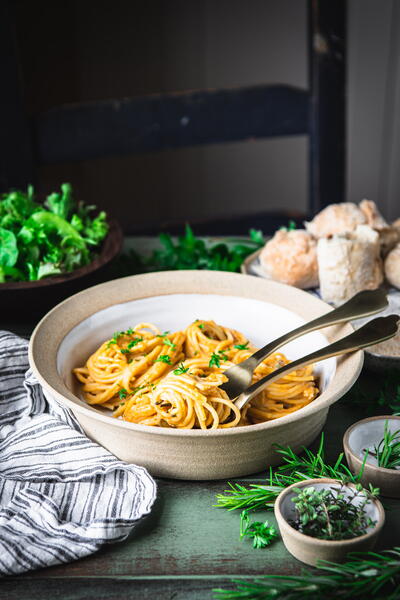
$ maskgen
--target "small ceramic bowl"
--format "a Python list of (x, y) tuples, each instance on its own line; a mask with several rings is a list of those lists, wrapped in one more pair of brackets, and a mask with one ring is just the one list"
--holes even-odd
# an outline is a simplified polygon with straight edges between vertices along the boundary
[[(378, 416), (364, 419), (359, 421), (354, 424), (345, 432), (343, 440), (344, 450), (349, 467), (356, 475), (361, 471), (366, 449), (372, 448), (382, 440), (384, 433), (385, 421), (388, 420), (389, 430), (393, 433), (400, 429), (400, 417), (391, 415), (387, 416)], [(381, 495), (396, 498), (400, 498), (400, 469), (391, 469), (379, 467), (376, 459), (373, 455), (368, 454), (365, 464), (361, 481), (364, 486), (371, 484), (375, 487), (379, 487)]]
[[(355, 538), (337, 541), (323, 540), (306, 535), (293, 528), (288, 521), (295, 517), (295, 507), (292, 500), (296, 495), (295, 489), (313, 486), (318, 490), (329, 488), (340, 489), (340, 483), (334, 479), (322, 478), (320, 479), (310, 479), (292, 485), (282, 490), (275, 503), (275, 514), (283, 541), (288, 551), (297, 559), (311, 566), (316, 566), (319, 560), (338, 562), (343, 562), (349, 552), (358, 551), (367, 551), (373, 548), (385, 521), (385, 515), (383, 507), (379, 500), (373, 499), (366, 505), (366, 512), (376, 524), (368, 530), (366, 534)], [(354, 484), (348, 484), (349, 488), (354, 488)]]

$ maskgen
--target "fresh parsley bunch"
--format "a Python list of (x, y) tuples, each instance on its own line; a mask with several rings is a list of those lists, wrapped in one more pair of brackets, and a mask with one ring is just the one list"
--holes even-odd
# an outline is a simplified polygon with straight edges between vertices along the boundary
[(146, 265), (152, 269), (202, 269), (238, 272), (245, 258), (250, 254), (263, 246), (265, 241), (261, 232), (253, 229), (249, 230), (249, 238), (243, 241), (231, 240), (214, 244), (209, 244), (195, 236), (190, 226), (186, 225), (184, 235), (178, 237), (176, 241), (168, 234), (164, 233), (159, 236), (163, 249), (155, 250)]
[(93, 218), (91, 214), (96, 207), (78, 203), (73, 199), (71, 184), (65, 183), (61, 185), (61, 191), (50, 194), (43, 205), (36, 202), (33, 187), (29, 185), (26, 192), (12, 191), (3, 195), (0, 200), (0, 283), (10, 280), (19, 281), (34, 281), (46, 277), (70, 272), (89, 263), (93, 258), (92, 249), (96, 248), (109, 232), (105, 212), (101, 212)]

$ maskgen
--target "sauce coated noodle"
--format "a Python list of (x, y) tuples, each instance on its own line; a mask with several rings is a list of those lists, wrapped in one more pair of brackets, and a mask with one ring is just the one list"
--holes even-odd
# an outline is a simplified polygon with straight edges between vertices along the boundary
[[(87, 361), (86, 365), (72, 370), (81, 383), (85, 400), (91, 405), (98, 405), (114, 410), (113, 415), (128, 421), (144, 425), (190, 429), (195, 428), (208, 429), (233, 427), (258, 423), (284, 416), (309, 404), (319, 393), (313, 373), (313, 367), (309, 366), (296, 370), (271, 384), (251, 401), (243, 410), (239, 411), (219, 386), (226, 380), (223, 371), (249, 357), (257, 350), (240, 332), (217, 324), (213, 321), (197, 320), (182, 331), (161, 333), (156, 326), (150, 323), (140, 323), (124, 332), (117, 332), (111, 340), (105, 341)], [(255, 369), (253, 383), (278, 368), (290, 362), (282, 353), (274, 353)]]

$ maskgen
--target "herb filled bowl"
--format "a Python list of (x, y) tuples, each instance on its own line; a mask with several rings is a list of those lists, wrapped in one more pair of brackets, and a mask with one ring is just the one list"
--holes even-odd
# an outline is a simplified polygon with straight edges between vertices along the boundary
[(382, 505), (377, 498), (378, 490), (366, 491), (362, 486), (326, 478), (305, 480), (291, 485), (282, 491), (275, 502), (274, 510), (282, 538), (287, 549), (295, 558), (309, 565), (316, 566), (320, 560), (336, 562), (343, 562), (349, 552), (363, 552), (373, 549), (385, 521), (385, 513)]
[(0, 308), (7, 311), (8, 316), (42, 316), (50, 308), (68, 296), (98, 281), (99, 275), (106, 265), (120, 252), (122, 245), (122, 233), (116, 221), (108, 222), (104, 212), (96, 212), (96, 208), (74, 200), (70, 184), (61, 184), (61, 192), (50, 194), (42, 205), (35, 200), (32, 186), (28, 186), (27, 192), (13, 191), (3, 195), (0, 201)]
[[(72, 371), (84, 364), (103, 342), (111, 340), (116, 332), (125, 332), (137, 323), (155, 323), (161, 331), (179, 331), (199, 318), (210, 320), (241, 332), (258, 347), (301, 324), (331, 310), (324, 302), (292, 287), (238, 274), (208, 271), (170, 271), (126, 277), (90, 288), (68, 299), (49, 312), (38, 325), (31, 338), (29, 351), (30, 363), (43, 388), (45, 394), (71, 409), (88, 435), (123, 460), (146, 466), (153, 475), (185, 479), (216, 479), (251, 474), (278, 463), (281, 459), (274, 449), (274, 444), (290, 444), (294, 451), (308, 445), (318, 436), (328, 416), (329, 406), (336, 401), (352, 386), (362, 367), (362, 351), (336, 359), (331, 358), (315, 365), (320, 394), (306, 406), (276, 419), (249, 425), (212, 429), (189, 429), (141, 424), (113, 417), (111, 407), (90, 405), (83, 396), (81, 387)], [(304, 336), (281, 348), (290, 361), (346, 335), (353, 330), (348, 323)], [(172, 350), (166, 345), (164, 355)]]

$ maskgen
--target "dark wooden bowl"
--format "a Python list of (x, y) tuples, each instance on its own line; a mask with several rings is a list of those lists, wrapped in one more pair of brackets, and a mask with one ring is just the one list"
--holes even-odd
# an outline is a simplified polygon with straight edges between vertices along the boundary
[(2, 314), (0, 321), (4, 321), (5, 317), (21, 322), (30, 321), (34, 318), (39, 318), (64, 299), (90, 286), (104, 281), (104, 274), (109, 264), (118, 254), (122, 249), (123, 235), (122, 230), (116, 221), (111, 221), (109, 233), (103, 242), (100, 252), (94, 260), (89, 264), (64, 275), (48, 277), (38, 281), (28, 281), (0, 283), (0, 310)]

